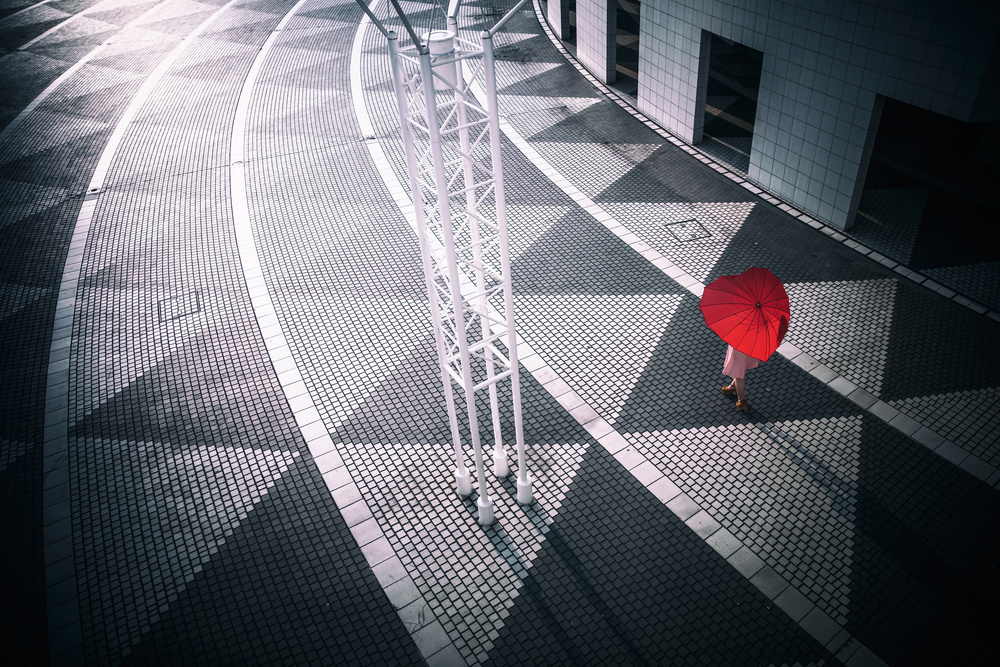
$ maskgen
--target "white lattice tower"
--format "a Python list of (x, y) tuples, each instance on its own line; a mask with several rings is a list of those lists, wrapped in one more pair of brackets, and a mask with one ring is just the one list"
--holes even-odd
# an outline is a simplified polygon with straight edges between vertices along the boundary
[[(454, 392), (459, 389), (464, 396), (479, 485), (479, 523), (486, 525), (494, 521), (492, 502), (487, 489), (479, 427), (479, 395), (488, 394), (492, 420), (494, 473), (503, 478), (509, 474), (496, 384), (510, 380), (518, 463), (517, 500), (525, 505), (532, 502), (531, 482), (526, 469), (508, 244), (491, 35), (486, 32), (481, 46), (458, 37), (451, 19), (451, 31), (434, 31), (425, 36), (426, 43), (400, 48), (394, 32), (387, 32), (414, 210), (419, 235), (456, 458), (456, 482), (459, 494), (471, 494), (471, 478), (465, 465)], [(487, 102), (485, 108), (476, 101), (460, 73), (463, 62), (470, 71), (469, 82), (484, 73)]]

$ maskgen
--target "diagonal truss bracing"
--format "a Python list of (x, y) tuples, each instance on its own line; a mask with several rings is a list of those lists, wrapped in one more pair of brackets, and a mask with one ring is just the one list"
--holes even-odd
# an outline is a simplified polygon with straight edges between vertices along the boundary
[[(464, 396), (479, 488), (479, 522), (485, 525), (494, 521), (492, 502), (487, 490), (479, 425), (479, 404), (488, 400), (492, 425), (494, 473), (501, 477), (509, 474), (497, 384), (510, 382), (511, 411), (518, 458), (518, 502), (532, 503), (532, 490), (526, 467), (508, 242), (491, 33), (484, 32), (481, 45), (459, 37), (452, 17), (447, 31), (432, 31), (424, 36), (425, 42), (401, 48), (394, 32), (385, 31), (388, 40), (409, 178), (456, 458), (456, 481), (459, 493), (468, 496), (472, 490), (470, 474), (466, 467), (456, 408), (456, 391)], [(480, 74), (486, 82), (487, 105), (478, 104), (469, 87)], [(472, 76), (462, 77), (463, 66)]]

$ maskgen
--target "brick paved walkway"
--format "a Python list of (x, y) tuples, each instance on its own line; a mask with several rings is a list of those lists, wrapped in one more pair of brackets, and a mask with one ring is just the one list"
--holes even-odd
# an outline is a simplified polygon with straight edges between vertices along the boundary
[[(450, 441), (417, 245), (396, 180), (406, 182), (383, 37), (345, 0), (2, 3), (0, 235), (0, 357), (2, 514), (5, 617), (1, 640), (26, 662), (82, 663), (481, 664), (910, 664), (922, 660), (959, 663), (989, 647), (991, 617), (980, 612), (997, 595), (998, 481), (996, 317), (800, 215), (624, 109), (577, 70), (526, 9), (498, 37), (506, 178), (530, 473), (535, 477), (536, 504), (518, 506), (512, 479), (489, 479), (498, 521), (487, 529), (476, 524), (475, 501), (454, 494)], [(753, 264), (770, 266), (787, 284), (794, 314), (786, 345), (747, 380), (752, 413), (741, 416), (718, 390), (725, 346), (705, 328), (696, 304), (703, 284)], [(459, 23), (471, 37), (494, 24), (512, 2), (468, 2)], [(442, 17), (434, 4), (404, 4), (424, 30)]]

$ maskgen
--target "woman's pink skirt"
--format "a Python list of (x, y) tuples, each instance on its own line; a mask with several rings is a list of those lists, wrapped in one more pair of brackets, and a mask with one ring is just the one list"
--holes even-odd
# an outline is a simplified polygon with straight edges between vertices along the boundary
[(740, 379), (744, 378), (746, 370), (758, 367), (759, 360), (736, 350), (730, 345), (727, 351), (723, 370), (723, 374), (736, 379)]

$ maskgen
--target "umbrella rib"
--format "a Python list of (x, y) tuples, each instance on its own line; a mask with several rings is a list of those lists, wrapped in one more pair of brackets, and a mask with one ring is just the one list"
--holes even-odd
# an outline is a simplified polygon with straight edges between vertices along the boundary
[(731, 295), (743, 301), (749, 301), (748, 295), (745, 290), (734, 283), (732, 284), (724, 283), (723, 285), (719, 285), (714, 288), (717, 293)]
[(783, 297), (779, 296), (775, 299), (770, 299), (771, 295), (775, 293), (778, 289), (782, 287), (780, 283), (775, 283), (768, 289), (766, 293), (761, 295), (761, 302), (777, 300), (781, 300)]
[[(749, 319), (753, 318), (755, 315), (756, 308), (748, 308), (743, 316), (736, 321), (726, 332), (727, 334), (737, 329), (745, 322)], [(729, 319), (738, 313), (734, 313), (723, 319)], [(741, 340), (746, 337), (744, 336)], [(716, 320), (717, 322), (721, 320)]]

